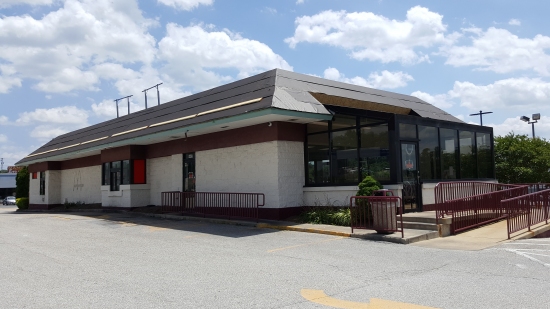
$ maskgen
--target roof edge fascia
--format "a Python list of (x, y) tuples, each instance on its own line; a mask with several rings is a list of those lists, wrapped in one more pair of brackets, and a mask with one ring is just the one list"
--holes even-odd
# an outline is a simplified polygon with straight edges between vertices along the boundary
[(109, 148), (114, 148), (129, 145), (133, 143), (142, 142), (150, 139), (185, 133), (195, 130), (198, 130), (208, 128), (212, 126), (216, 126), (263, 116), (274, 115), (294, 117), (307, 118), (314, 120), (332, 120), (332, 115), (310, 113), (274, 108), (268, 108), (266, 109), (260, 110), (225, 118), (217, 119), (206, 122), (191, 125), (155, 133), (141, 136), (125, 140), (99, 145), (83, 150), (32, 160), (20, 163), (21, 160), (14, 165), (17, 166), (27, 166), (31, 164), (47, 161), (66, 160), (71, 160), (69, 159), (61, 159), (68, 155), (74, 155), (103, 150)]

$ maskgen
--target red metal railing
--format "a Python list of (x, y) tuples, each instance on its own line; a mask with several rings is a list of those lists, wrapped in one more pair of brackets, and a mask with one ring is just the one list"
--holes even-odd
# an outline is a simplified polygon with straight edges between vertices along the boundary
[(523, 195), (528, 193), (528, 186), (477, 182), (446, 182), (440, 183), (435, 187), (436, 209), (436, 218), (437, 222), (446, 215), (451, 216), (451, 233), (454, 234), (485, 224), (505, 218), (506, 214), (500, 203), (502, 200)]
[(354, 229), (370, 229), (382, 233), (401, 232), (403, 238), (404, 236), (402, 215), (403, 211), (400, 197), (390, 196), (354, 196), (350, 198), (350, 220), (352, 232), (353, 234)]
[(550, 189), (540, 191), (517, 197), (504, 200), (500, 202), (507, 215), (507, 219), (508, 239), (510, 239), (510, 234), (526, 229), (531, 232), (531, 226), (545, 221), (548, 225), (550, 205)]
[(253, 219), (258, 221), (259, 217), (258, 212), (258, 208), (265, 205), (265, 195), (260, 193), (233, 193), (211, 192), (183, 192), (176, 191), (172, 192), (161, 192), (161, 210), (164, 212), (170, 212), (191, 214), (204, 216)]

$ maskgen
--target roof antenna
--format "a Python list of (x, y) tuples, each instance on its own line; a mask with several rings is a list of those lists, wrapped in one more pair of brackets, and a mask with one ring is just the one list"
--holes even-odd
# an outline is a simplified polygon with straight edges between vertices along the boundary
[(133, 96), (134, 95), (129, 95), (131, 96), (127, 96), (122, 98), (116, 99), (114, 100), (116, 104), (117, 115), (117, 119), (119, 117), (118, 102), (119, 101), (125, 99), (127, 99), (128, 105), (128, 114), (130, 114), (130, 105), (129, 98)]
[(142, 91), (145, 95), (145, 107), (147, 110), (147, 91), (151, 89), (156, 87), (157, 91), (158, 105), (160, 105), (160, 96), (158, 86), (163, 84), (164, 83), (160, 83), (156, 85), (146, 89)]

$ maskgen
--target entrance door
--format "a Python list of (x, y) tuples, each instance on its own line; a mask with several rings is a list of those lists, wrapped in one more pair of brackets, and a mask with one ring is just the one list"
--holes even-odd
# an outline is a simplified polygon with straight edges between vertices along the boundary
[(418, 212), (422, 211), (422, 200), (420, 178), (418, 167), (418, 163), (417, 144), (409, 142), (401, 142), (401, 155), (402, 177), (403, 190), (402, 193), (402, 199), (404, 208), (404, 212)]
[(184, 160), (183, 165), (183, 192), (195, 192), (196, 177), (195, 170), (195, 155), (193, 152), (188, 154), (184, 154), (183, 159)]

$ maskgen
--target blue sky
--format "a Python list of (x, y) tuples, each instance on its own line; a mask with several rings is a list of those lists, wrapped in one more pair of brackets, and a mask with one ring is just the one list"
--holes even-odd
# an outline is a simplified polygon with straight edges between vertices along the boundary
[[(316, 0), (272, 0), (250, 1), (208, 0), (0, 0), (0, 158), (4, 158), (5, 166), (12, 164), (57, 135), (116, 117), (113, 99), (133, 94), (131, 110), (136, 111), (144, 107), (142, 90), (161, 82), (161, 103), (275, 68), (281, 68), (332, 79), (417, 96), (468, 122), (478, 123), (479, 118), (468, 116), (480, 110), (494, 112), (484, 117), (484, 124), (494, 127), (496, 136), (512, 132), (530, 135), (530, 126), (519, 120), (519, 116), (541, 113), (542, 119), (535, 127), (537, 136), (550, 138), (550, 29), (547, 14), (550, 10), (550, 2), (531, 0), (517, 1), (495, 0), (490, 1)], [(156, 94), (153, 90), (148, 96), (150, 102), (156, 102)], [(120, 114), (127, 114), (127, 108), (121, 103)]]

